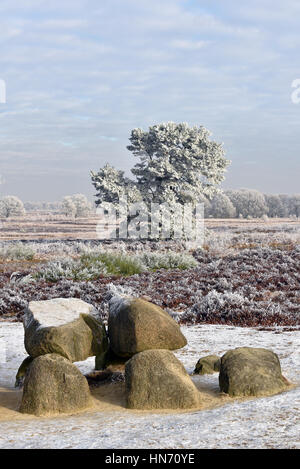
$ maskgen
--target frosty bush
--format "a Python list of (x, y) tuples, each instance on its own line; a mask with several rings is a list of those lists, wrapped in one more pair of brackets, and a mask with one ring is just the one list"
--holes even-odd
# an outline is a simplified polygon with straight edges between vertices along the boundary
[(35, 276), (35, 278), (52, 282), (56, 282), (63, 278), (75, 280), (75, 281), (82, 280), (88, 281), (93, 280), (105, 275), (120, 275), (127, 276), (142, 272), (143, 268), (135, 259), (128, 256), (111, 253), (103, 253), (98, 255), (92, 254), (83, 255), (78, 259), (74, 259), (66, 258), (50, 262), (45, 266), (41, 268)]
[(141, 273), (145, 271), (154, 271), (160, 269), (179, 269), (183, 270), (196, 267), (198, 263), (191, 255), (182, 253), (147, 253), (130, 256), (128, 254), (112, 252), (104, 252), (100, 253), (92, 253), (82, 254), (79, 259), (64, 258), (49, 262), (38, 271), (35, 275), (35, 279), (42, 279), (51, 282), (56, 282), (64, 278), (75, 280), (94, 280), (101, 276), (114, 275), (129, 276)]
[(35, 257), (35, 252), (32, 248), (21, 243), (17, 243), (12, 245), (0, 247), (0, 258), (12, 260), (31, 260)]
[(33, 276), (37, 279), (41, 279), (50, 282), (56, 282), (62, 279), (70, 279), (76, 281), (88, 280), (92, 280), (98, 277), (107, 273), (106, 269), (105, 264), (98, 259), (95, 259), (93, 263), (86, 264), (81, 261), (81, 259), (76, 260), (68, 258), (63, 258), (48, 263), (43, 267)]
[(146, 266), (147, 270), (170, 269), (178, 269), (183, 270), (195, 268), (198, 266), (198, 262), (194, 258), (194, 257), (186, 253), (175, 253), (169, 252), (167, 253), (145, 253), (139, 256), (138, 258), (142, 264)]
[(4, 196), (0, 201), (0, 217), (5, 218), (22, 216), (25, 215), (25, 209), (23, 203), (20, 199), (15, 196)]
[(96, 255), (92, 254), (82, 255), (81, 259), (84, 264), (91, 265), (96, 261), (99, 260), (105, 264), (106, 268), (108, 274), (113, 275), (119, 275), (128, 276), (141, 273), (145, 269), (141, 263), (138, 258), (134, 256), (130, 256), (127, 254), (111, 252), (105, 252)]
[(12, 312), (16, 313), (22, 311), (27, 307), (28, 303), (27, 299), (24, 296), (14, 289), (9, 287), (4, 287), (1, 292), (0, 303), (0, 316), (3, 315), (9, 314)]

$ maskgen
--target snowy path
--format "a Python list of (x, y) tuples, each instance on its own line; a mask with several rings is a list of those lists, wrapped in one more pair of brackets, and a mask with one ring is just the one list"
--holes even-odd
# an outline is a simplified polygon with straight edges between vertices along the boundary
[[(109, 411), (85, 413), (71, 416), (47, 419), (30, 419), (1, 422), (0, 429), (0, 448), (168, 448), (300, 448), (300, 386), (290, 391), (271, 397), (230, 403), (214, 409), (180, 414), (138, 414), (128, 411)], [(291, 381), (300, 385), (299, 365), (300, 361), (300, 332), (260, 331), (250, 328), (237, 328), (226, 326), (203, 325), (184, 327), (183, 331), (188, 340), (188, 346), (176, 354), (182, 361), (190, 373), (193, 369), (195, 364), (200, 356), (210, 353), (221, 354), (231, 348), (242, 346), (264, 347), (272, 349), (279, 355), (284, 375)], [(0, 346), (7, 342), (7, 352), (6, 363), (0, 363), (0, 387), (12, 388), (16, 371), (25, 354), (23, 343), (23, 328), (21, 324), (0, 323)], [(216, 388), (218, 384), (218, 374), (199, 378), (212, 388)], [(79, 365), (80, 369), (85, 372), (93, 368), (93, 358)]]

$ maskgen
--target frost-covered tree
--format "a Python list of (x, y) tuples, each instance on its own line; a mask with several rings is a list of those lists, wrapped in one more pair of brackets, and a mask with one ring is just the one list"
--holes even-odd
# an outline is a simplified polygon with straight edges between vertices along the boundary
[(133, 154), (139, 158), (132, 171), (137, 180), (137, 184), (145, 201), (154, 201), (159, 203), (168, 202), (183, 203), (191, 201), (198, 201), (201, 196), (211, 196), (215, 193), (216, 187), (224, 178), (224, 172), (230, 162), (225, 158), (225, 153), (222, 145), (210, 139), (211, 133), (202, 126), (189, 127), (186, 123), (177, 124), (172, 122), (151, 126), (147, 132), (140, 129), (134, 129), (131, 134), (130, 139), (131, 144), (127, 147)]
[(283, 203), (279, 195), (273, 195), (267, 194), (264, 196), (265, 200), (268, 207), (268, 216), (274, 218), (278, 217), (278, 218), (286, 216), (286, 211)]
[(236, 210), (228, 196), (225, 193), (221, 192), (215, 195), (212, 199), (209, 213), (211, 217), (216, 218), (234, 218), (236, 215)]
[(295, 194), (290, 197), (290, 215), (293, 216), (300, 217), (300, 194)]
[(117, 202), (119, 195), (125, 193), (131, 203), (142, 199), (148, 206), (152, 202), (158, 203), (181, 204), (188, 202), (197, 202), (204, 196), (211, 196), (216, 192), (216, 187), (224, 178), (224, 172), (230, 162), (225, 158), (225, 153), (222, 145), (210, 139), (210, 132), (203, 127), (190, 127), (185, 123), (178, 124), (171, 122), (151, 126), (147, 132), (140, 129), (134, 129), (131, 133), (130, 139), (131, 144), (127, 147), (139, 160), (131, 170), (135, 177), (134, 181), (124, 177), (124, 173), (106, 164), (98, 173), (91, 173), (93, 186), (97, 189), (96, 199), (97, 205), (107, 202)]
[[(127, 215), (127, 221), (139, 216), (141, 228), (150, 221), (149, 215), (152, 203), (160, 205), (161, 219), (158, 212), (154, 215), (152, 210), (151, 222), (156, 221), (162, 229), (168, 225), (168, 219), (173, 219), (170, 231), (170, 237), (175, 236), (175, 228), (180, 222), (184, 224), (186, 232), (188, 228), (188, 219), (192, 219), (192, 216), (186, 215), (182, 208), (186, 203), (194, 205), (194, 212), (196, 204), (205, 201), (208, 206), (207, 197), (211, 197), (216, 193), (216, 188), (224, 178), (225, 171), (230, 162), (225, 157), (225, 153), (222, 145), (210, 139), (210, 132), (202, 126), (189, 127), (186, 123), (177, 124), (172, 122), (151, 126), (147, 132), (140, 129), (131, 130), (130, 145), (126, 147), (137, 157), (138, 161), (131, 170), (135, 179), (126, 178), (123, 172), (116, 169), (107, 164), (97, 173), (91, 172), (92, 182), (96, 190), (96, 204), (105, 209), (105, 203), (118, 204), (120, 196), (126, 196), (129, 204), (143, 202), (143, 209), (133, 207)], [(121, 219), (125, 220), (123, 212), (121, 207)]]
[(73, 218), (75, 217), (76, 212), (76, 208), (71, 196), (65, 196), (62, 201), (61, 210), (62, 208), (62, 213), (66, 216)]
[(87, 217), (91, 214), (92, 206), (85, 195), (81, 194), (76, 194), (71, 197), (76, 208), (76, 212), (75, 217)]
[(204, 207), (204, 217), (207, 218), (211, 216), (211, 202), (207, 197), (203, 196), (201, 197), (199, 197), (199, 203), (202, 203)]
[(92, 183), (96, 189), (96, 206), (108, 202), (106, 203), (118, 204), (119, 200), (122, 196), (126, 196), (129, 203), (134, 203), (141, 200), (141, 195), (135, 182), (131, 181), (129, 178), (124, 177), (124, 171), (119, 170), (111, 166), (107, 163), (104, 167), (100, 169), (98, 173), (91, 172)]
[(288, 217), (290, 214), (291, 206), (290, 208), (291, 203), (290, 205), (291, 200), (291, 196), (290, 196), (286, 194), (279, 194), (279, 197), (284, 209), (283, 214), (284, 217)]
[(268, 208), (263, 194), (256, 190), (241, 189), (239, 190), (232, 190), (226, 191), (226, 195), (228, 196), (236, 210), (237, 217), (250, 218), (259, 218), (268, 213)]
[(62, 202), (62, 212), (67, 216), (78, 218), (79, 217), (86, 217), (90, 215), (91, 209), (91, 204), (88, 200), (86, 196), (82, 194), (77, 194), (70, 196), (65, 196)]
[(0, 217), (4, 218), (22, 216), (26, 213), (23, 202), (17, 197), (15, 196), (4, 196), (0, 201)]
[(60, 211), (61, 206), (60, 202), (50, 202), (38, 201), (40, 202), (34, 201), (28, 201), (23, 203), (26, 210), (30, 212), (43, 210), (44, 211)]

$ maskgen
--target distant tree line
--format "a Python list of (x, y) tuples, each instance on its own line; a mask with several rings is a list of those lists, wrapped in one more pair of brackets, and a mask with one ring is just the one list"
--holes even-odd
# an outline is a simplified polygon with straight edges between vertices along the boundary
[[(300, 218), (300, 194), (289, 195), (285, 194), (264, 194), (256, 190), (246, 189), (241, 189), (237, 190), (227, 190), (216, 194), (210, 199), (203, 197), (200, 199), (204, 204), (205, 218), (259, 218), (267, 216), (271, 218)], [(65, 196), (61, 202), (22, 202), (17, 196), (4, 196), (0, 201), (0, 217), (4, 218), (24, 216), (26, 212), (45, 211), (60, 213), (70, 218), (87, 217), (93, 213), (93, 206), (84, 194), (73, 194), (75, 195)]]
[(289, 195), (285, 194), (264, 194), (256, 190), (243, 189), (237, 190), (229, 190), (216, 194), (211, 200), (205, 199), (205, 218), (260, 218), (266, 216), (273, 218), (300, 217), (300, 194)]
[(0, 199), (0, 218), (11, 218), (23, 216), (28, 212), (47, 212), (59, 214), (63, 214), (67, 217), (73, 218), (84, 217), (88, 217), (93, 212), (92, 203), (88, 201), (87, 197), (82, 194), (73, 194), (75, 195), (65, 196), (61, 202), (22, 202), (17, 196), (5, 196)]
[(61, 208), (61, 202), (57, 201), (53, 202), (33, 201), (27, 201), (29, 202), (24, 202), (24, 207), (27, 212), (42, 211), (60, 212)]

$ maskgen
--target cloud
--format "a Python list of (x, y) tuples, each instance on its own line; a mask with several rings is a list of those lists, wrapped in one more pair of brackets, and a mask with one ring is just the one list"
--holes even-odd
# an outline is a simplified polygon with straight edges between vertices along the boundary
[(208, 42), (210, 41), (201, 41), (181, 40), (173, 40), (170, 45), (175, 48), (177, 49), (188, 50), (196, 50), (201, 49), (210, 43)]
[[(160, 121), (186, 121), (192, 124), (202, 124), (212, 130), (215, 138), (225, 143), (230, 159), (243, 163), (249, 161), (266, 161), (283, 156), (282, 165), (276, 170), (282, 174), (282, 187), (277, 191), (294, 190), (299, 185), (296, 177), (287, 185), (284, 181), (285, 167), (296, 168), (299, 145), (298, 131), (300, 123), (300, 108), (290, 103), (291, 82), (300, 75), (297, 61), (299, 46), (298, 35), (299, 2), (288, 0), (284, 3), (253, 0), (251, 4), (230, 0), (224, 4), (215, 0), (192, 1), (180, 0), (150, 1), (142, 0), (68, 0), (47, 2), (43, 0), (2, 0), (0, 7), (1, 78), (7, 83), (7, 103), (0, 105), (0, 170), (6, 178), (7, 191), (12, 192), (16, 179), (24, 198), (42, 198), (33, 182), (42, 172), (46, 197), (56, 199), (54, 179), (63, 175), (67, 192), (75, 192), (79, 180), (70, 175), (75, 173), (85, 178), (82, 191), (90, 191), (89, 169), (98, 169), (106, 160), (128, 171), (134, 160), (126, 149), (131, 128), (145, 127)], [(252, 185), (243, 170), (234, 176), (242, 178), (239, 185)]]

